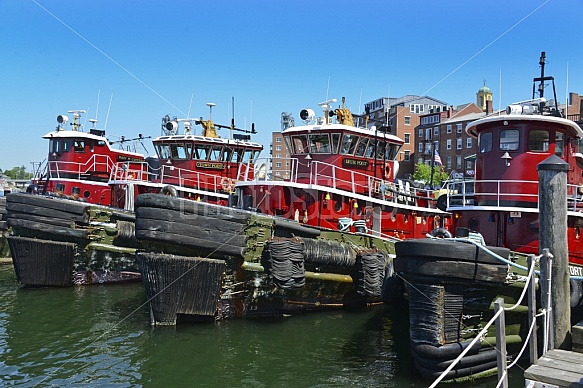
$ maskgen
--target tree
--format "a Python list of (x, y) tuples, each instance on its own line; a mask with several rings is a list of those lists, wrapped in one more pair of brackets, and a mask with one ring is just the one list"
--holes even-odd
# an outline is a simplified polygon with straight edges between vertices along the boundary
[(4, 171), (4, 174), (9, 177), (9, 178), (14, 180), (17, 179), (29, 179), (32, 177), (32, 173), (30, 173), (26, 172), (26, 170), (25, 166), (20, 166), (22, 167), (13, 167), (12, 169)]
[[(415, 166), (415, 171), (413, 175), (414, 179), (417, 180), (424, 181), (428, 185), (430, 184), (431, 176), (431, 166), (427, 164), (419, 162)], [(441, 166), (435, 164), (434, 168), (433, 181), (433, 186), (440, 186), (444, 180), (447, 180), (449, 175), (445, 172), (441, 172)]]

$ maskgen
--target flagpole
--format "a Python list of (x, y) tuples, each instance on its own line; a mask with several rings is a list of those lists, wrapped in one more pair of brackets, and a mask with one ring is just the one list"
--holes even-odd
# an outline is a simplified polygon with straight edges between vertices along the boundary
[(433, 189), (434, 169), (435, 163), (435, 154), (437, 141), (434, 141), (432, 144), (432, 149), (431, 166), (430, 185), (432, 191)]

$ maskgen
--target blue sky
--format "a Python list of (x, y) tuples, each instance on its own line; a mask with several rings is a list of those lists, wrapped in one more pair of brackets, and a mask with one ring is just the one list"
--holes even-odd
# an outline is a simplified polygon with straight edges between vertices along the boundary
[[(97, 117), (111, 141), (117, 136), (158, 136), (163, 115), (186, 117), (208, 117), (207, 102), (214, 102), (213, 122), (229, 124), (234, 96), (236, 126), (250, 128), (253, 121), (258, 132), (253, 139), (265, 145), (268, 153), (271, 131), (279, 131), (281, 112), (290, 112), (299, 124), (298, 112), (303, 108), (317, 109), (317, 103), (329, 98), (347, 98), (347, 105), (356, 113), (362, 112), (364, 103), (385, 96), (398, 97), (408, 94), (428, 95), (454, 105), (475, 101), (477, 91), (485, 80), (493, 92), (494, 108), (532, 97), (532, 78), (540, 74), (538, 62), (541, 51), (547, 51), (546, 73), (555, 77), (559, 101), (564, 103), (567, 90), (583, 95), (583, 54), (581, 38), (583, 0), (451, 1), (420, 0), (413, 2), (376, 1), (252, 0), (245, 1), (51, 0), (0, 0), (0, 81), (0, 136), (0, 168), (5, 170), (45, 159), (48, 147), (42, 136), (56, 127), (56, 116), (74, 109), (87, 109), (86, 119)], [(148, 140), (148, 153), (155, 153)]]

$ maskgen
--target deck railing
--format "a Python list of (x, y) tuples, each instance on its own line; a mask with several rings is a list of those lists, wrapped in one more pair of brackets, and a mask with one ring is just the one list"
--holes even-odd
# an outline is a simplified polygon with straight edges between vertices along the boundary
[[(539, 181), (507, 180), (472, 180), (470, 181), (454, 181), (446, 183), (442, 189), (443, 193), (447, 195), (447, 206), (449, 210), (469, 210), (473, 207), (478, 206), (486, 208), (491, 207), (493, 209), (501, 207), (511, 207), (522, 208), (531, 210), (539, 208), (538, 195)], [(583, 186), (579, 185), (567, 185), (567, 189), (568, 211), (579, 211), (583, 210)]]
[(102, 172), (107, 174), (112, 170), (114, 163), (109, 156), (103, 155), (93, 155), (90, 159), (83, 163), (63, 161), (47, 161), (47, 169), (49, 178), (57, 179), (62, 178), (84, 179), (86, 175), (95, 172)]
[[(370, 173), (365, 173), (319, 161), (301, 162), (296, 158), (260, 158), (254, 166), (270, 166), (274, 163), (289, 163), (290, 178), (285, 178), (263, 174), (257, 169), (253, 178), (243, 175), (243, 181), (281, 181), (327, 187), (333, 189), (344, 191), (349, 195), (357, 194), (379, 198), (389, 202), (404, 204), (408, 205), (435, 208), (436, 198), (432, 195), (432, 191), (418, 188), (411, 185), (410, 181), (402, 180), (389, 181), (379, 177), (370, 176)], [(308, 167), (309, 171), (302, 173), (298, 172), (300, 165)]]

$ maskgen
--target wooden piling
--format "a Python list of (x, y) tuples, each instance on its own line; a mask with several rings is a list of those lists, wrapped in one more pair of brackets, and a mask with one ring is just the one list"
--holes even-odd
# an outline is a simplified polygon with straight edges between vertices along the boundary
[[(542, 295), (550, 292), (550, 306), (546, 305), (549, 298), (543, 297), (542, 306), (547, 309), (551, 307), (551, 328), (549, 349), (571, 350), (570, 305), (570, 288), (568, 266), (567, 227), (567, 172), (570, 168), (568, 164), (556, 155), (552, 155), (537, 166), (539, 181), (539, 206), (540, 234), (539, 249), (542, 254), (542, 249), (547, 248), (554, 257), (550, 269), (546, 260), (541, 260), (541, 273)], [(549, 291), (549, 277), (551, 282)]]

